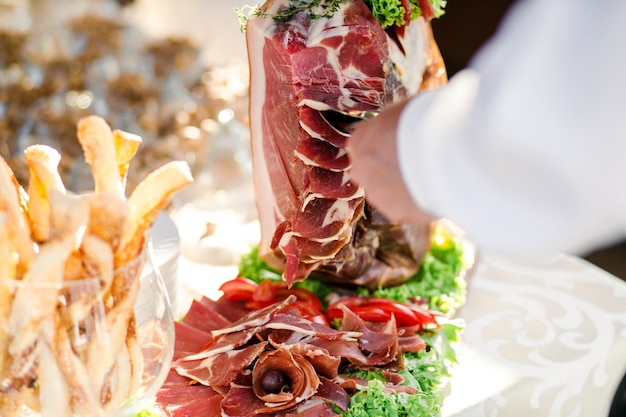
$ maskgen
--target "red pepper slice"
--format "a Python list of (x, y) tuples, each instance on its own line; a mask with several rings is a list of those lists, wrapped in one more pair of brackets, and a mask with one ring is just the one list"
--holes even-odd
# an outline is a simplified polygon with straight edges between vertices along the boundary
[(339, 319), (343, 318), (344, 312), (338, 305), (334, 305), (328, 307), (325, 312), (325, 315), (328, 321), (332, 321), (339, 318)]

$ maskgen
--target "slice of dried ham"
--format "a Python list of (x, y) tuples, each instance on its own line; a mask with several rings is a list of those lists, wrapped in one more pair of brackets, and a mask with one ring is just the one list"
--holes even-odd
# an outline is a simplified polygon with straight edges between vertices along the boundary
[(175, 332), (174, 360), (175, 360), (181, 357), (196, 353), (205, 345), (212, 341), (212, 336), (211, 334), (184, 323), (180, 322), (174, 322)]
[(183, 323), (196, 328), (197, 329), (207, 332), (211, 332), (213, 330), (220, 329), (231, 324), (231, 321), (209, 307), (204, 305), (201, 301), (194, 300), (191, 305), (183, 321)]
[(234, 379), (264, 351), (267, 343), (263, 342), (239, 349), (232, 349), (224, 352), (220, 352), (202, 359), (190, 360), (180, 360), (175, 363), (175, 370), (180, 376), (185, 376), (202, 384), (212, 387), (224, 387), (229, 386)]
[[(310, 19), (306, 11), (295, 14), (288, 19), (275, 20), (269, 17), (288, 7), (288, 0), (271, 0), (261, 6), (267, 17), (250, 17), (247, 26), (247, 41), (251, 74), (250, 107), (254, 178), (261, 231), (259, 253), (272, 267), (281, 270), (288, 284), (304, 279), (313, 272), (327, 279), (371, 286), (396, 284), (416, 271), (429, 243), (429, 224), (399, 229), (401, 237), (390, 242), (385, 236), (386, 227), (373, 228), (367, 216), (366, 192), (350, 180), (350, 162), (345, 150), (346, 134), (321, 113), (381, 110), (386, 105), (416, 93), (423, 83), (423, 73), (443, 75), (430, 67), (430, 60), (442, 67), (435, 44), (427, 22), (420, 18), (401, 28), (384, 31), (363, 0), (343, 1), (332, 18)], [(389, 244), (398, 252), (397, 256), (389, 256)], [(410, 17), (410, 3), (406, 1), (406, 11)]]
[(156, 395), (156, 401), (159, 408), (169, 417), (221, 417), (221, 410), (220, 405), (223, 397), (210, 387), (196, 384), (192, 386), (188, 378), (178, 375), (175, 371), (170, 371), (163, 385)]

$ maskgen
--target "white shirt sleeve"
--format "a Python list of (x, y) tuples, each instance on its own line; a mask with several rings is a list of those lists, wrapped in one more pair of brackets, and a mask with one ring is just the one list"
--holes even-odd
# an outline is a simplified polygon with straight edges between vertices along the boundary
[(445, 87), (416, 96), (403, 111), (398, 128), (398, 152), (403, 175), (415, 201), (434, 215), (448, 218), (465, 230), (468, 238), (480, 248), (521, 259), (538, 260), (559, 252), (581, 253), (626, 236), (626, 23), (626, 1), (620, 0), (524, 0), (513, 7), (496, 35), (478, 54), (467, 69), (454, 76)]

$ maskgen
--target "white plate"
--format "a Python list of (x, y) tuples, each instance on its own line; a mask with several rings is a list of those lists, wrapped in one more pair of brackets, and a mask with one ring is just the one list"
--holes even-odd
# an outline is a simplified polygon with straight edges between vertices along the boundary
[(535, 268), (524, 266), (484, 255), (470, 279), (468, 301), (459, 314), (467, 323), (460, 352), (460, 365), (455, 368), (450, 384), (450, 393), (444, 401), (443, 417), (606, 417), (615, 390), (626, 369), (626, 283), (579, 258), (562, 256), (549, 265)]

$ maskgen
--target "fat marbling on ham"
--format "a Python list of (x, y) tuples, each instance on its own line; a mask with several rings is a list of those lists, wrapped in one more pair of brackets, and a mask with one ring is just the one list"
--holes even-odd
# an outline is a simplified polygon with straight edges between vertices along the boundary
[(323, 279), (374, 287), (399, 283), (416, 271), (429, 245), (430, 225), (392, 225), (367, 204), (367, 191), (350, 180), (350, 162), (344, 146), (350, 131), (345, 126), (345, 113), (378, 111), (387, 105), (416, 93), (422, 88), (445, 82), (445, 71), (428, 22), (422, 17), (408, 22), (405, 26), (383, 29), (363, 0), (340, 1), (337, 10), (331, 17), (311, 18), (307, 10), (280, 19), (272, 18), (287, 9), (289, 0), (269, 0), (261, 7), (262, 15), (249, 18), (246, 31), (251, 76), (250, 91), (250, 116), (255, 190), (261, 229), (260, 256), (269, 264), (282, 272), (287, 283), (302, 280), (312, 273)]

